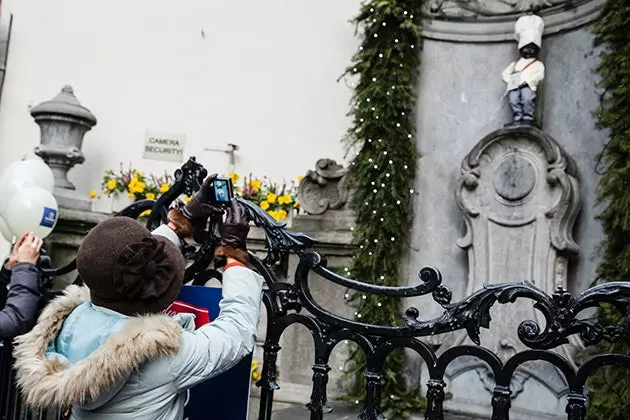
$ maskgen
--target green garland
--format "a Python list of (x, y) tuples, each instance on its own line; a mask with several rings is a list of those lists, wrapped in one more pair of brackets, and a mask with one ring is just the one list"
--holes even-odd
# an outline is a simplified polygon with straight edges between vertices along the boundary
[[(595, 45), (604, 47), (597, 70), (601, 78), (600, 86), (604, 91), (602, 102), (595, 114), (600, 128), (608, 130), (610, 134), (609, 141), (601, 155), (602, 161), (605, 165), (605, 171), (598, 184), (598, 199), (607, 206), (599, 216), (605, 234), (602, 246), (602, 261), (599, 267), (598, 276), (602, 281), (630, 280), (630, 31), (627, 26), (630, 21), (630, 0), (608, 0), (600, 18), (595, 26)], [(588, 419), (594, 420), (626, 420), (630, 411), (630, 375), (627, 369), (610, 367), (598, 371), (589, 382), (589, 387), (593, 392), (590, 398)], [(600, 352), (610, 352), (630, 354), (629, 346), (602, 343), (596, 348)], [(612, 308), (604, 308), (599, 314), (608, 324), (619, 324), (621, 318)]]
[[(352, 241), (358, 248), (347, 274), (362, 281), (389, 286), (401, 286), (400, 269), (401, 259), (408, 247), (407, 238), (411, 223), (411, 208), (415, 171), (418, 157), (415, 144), (415, 114), (416, 84), (420, 61), (422, 0), (372, 0), (363, 3), (360, 13), (354, 21), (362, 30), (362, 44), (344, 75), (356, 81), (351, 113), (353, 123), (348, 132), (347, 141), (348, 150), (357, 155), (351, 161), (350, 176), (354, 186), (352, 204), (356, 212), (356, 225)], [(383, 373), (382, 406), (388, 418), (399, 415), (405, 416), (426, 406), (418, 387), (409, 387), (403, 373), (405, 365), (404, 351), (393, 352), (388, 358)], [(348, 298), (355, 304), (357, 321), (379, 325), (399, 325), (402, 318), (398, 300), (360, 294)], [(348, 400), (355, 402), (363, 400), (365, 393), (365, 373), (366, 359), (363, 352), (354, 348), (350, 360), (350, 382)]]

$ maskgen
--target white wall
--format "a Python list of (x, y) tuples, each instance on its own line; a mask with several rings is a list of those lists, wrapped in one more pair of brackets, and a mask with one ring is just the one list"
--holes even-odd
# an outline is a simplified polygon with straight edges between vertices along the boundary
[(228, 155), (203, 151), (204, 147), (222, 146), (229, 142), (238, 144), (236, 171), (291, 179), (311, 168), (319, 157), (328, 157), (343, 160), (343, 147), (340, 140), (349, 124), (346, 115), (351, 92), (344, 82), (336, 82), (358, 45), (350, 19), (359, 11), (360, 0), (258, 0), (240, 1), (218, 0), (107, 0), (3, 0), (3, 17), (12, 12), (14, 18), (5, 84), (0, 105), (0, 168), (32, 151), (39, 141), (39, 130), (29, 114), (29, 108), (56, 95), (64, 84), (72, 85), (79, 100), (97, 116), (98, 124), (86, 136), (83, 147), (86, 163), (70, 171), (70, 177), (80, 191), (98, 188), (103, 171), (131, 161), (141, 169), (161, 173), (164, 169), (173, 170), (177, 165), (141, 160), (145, 130), (186, 134), (186, 155), (196, 155), (210, 170), (227, 171)]

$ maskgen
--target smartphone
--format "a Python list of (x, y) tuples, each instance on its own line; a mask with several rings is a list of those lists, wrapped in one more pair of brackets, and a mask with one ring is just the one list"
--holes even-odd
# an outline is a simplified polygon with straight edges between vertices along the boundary
[(219, 206), (226, 206), (230, 205), (231, 201), (234, 197), (233, 186), (231, 178), (225, 178), (217, 177), (210, 183), (209, 200), (211, 204)]

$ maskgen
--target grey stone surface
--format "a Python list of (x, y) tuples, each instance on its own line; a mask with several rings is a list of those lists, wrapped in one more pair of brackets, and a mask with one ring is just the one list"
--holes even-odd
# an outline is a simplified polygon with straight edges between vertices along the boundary
[[(453, 196), (459, 178), (462, 159), (480, 139), (509, 121), (510, 111), (501, 98), (504, 89), (499, 76), (507, 60), (514, 56), (513, 44), (462, 44), (427, 40), (424, 45), (421, 69), (417, 118), (417, 144), (421, 156), (414, 189), (417, 193), (410, 251), (405, 263), (407, 278), (414, 282), (415, 270), (425, 265), (432, 265), (442, 272), (445, 284), (453, 290), (455, 301), (466, 295), (469, 264), (465, 252), (457, 247), (457, 239), (465, 233), (465, 226)], [(585, 27), (575, 31), (551, 36), (546, 39), (541, 54), (547, 70), (541, 102), (544, 114), (543, 129), (557, 141), (576, 163), (583, 209), (578, 218), (574, 237), (580, 249), (580, 257), (572, 260), (566, 279), (570, 291), (584, 290), (593, 280), (597, 262), (595, 251), (601, 239), (601, 228), (595, 219), (596, 156), (605, 142), (606, 133), (596, 131), (591, 113), (599, 105), (593, 70), (596, 64), (596, 55), (592, 47), (592, 36)], [(454, 399), (446, 403), (449, 407), (475, 413), (486, 413), (490, 402), (490, 395), (482, 385), (476, 386), (473, 377), (460, 387), (447, 386), (447, 390), (453, 393)], [(430, 318), (440, 314), (442, 309), (425, 297), (411, 299), (403, 305), (422, 308), (422, 318)], [(542, 386), (535, 387), (523, 394), (526, 398), (520, 405), (536, 408), (539, 403), (538, 397), (546, 392)], [(531, 411), (514, 412), (519, 420), (535, 416)], [(476, 394), (485, 395), (487, 403), (479, 406), (475, 401)], [(422, 369), (417, 379), (424, 384), (427, 379)], [(412, 355), (411, 367), (420, 365), (418, 358)], [(563, 401), (554, 412), (562, 410)]]
[(68, 180), (67, 173), (74, 165), (83, 163), (85, 158), (81, 150), (84, 136), (98, 121), (88, 109), (81, 105), (75, 96), (71, 86), (64, 86), (60, 93), (51, 100), (43, 102), (31, 109), (31, 114), (35, 121), (40, 127), (40, 145), (35, 148), (35, 154), (41, 157), (52, 170), (55, 180), (55, 195), (60, 206), (63, 207), (88, 211), (92, 207), (89, 200), (75, 192), (75, 186)]
[[(52, 259), (53, 267), (60, 267), (70, 262), (75, 257), (82, 240), (92, 227), (112, 216), (104, 214), (81, 210), (75, 210), (62, 207), (60, 209), (57, 225), (51, 234), (45, 239), (46, 247)], [(60, 290), (64, 288), (75, 280), (76, 276), (76, 271), (66, 275), (58, 277), (54, 279), (54, 285), (55, 289)]]
[[(275, 404), (272, 416), (272, 420), (306, 420), (310, 419), (310, 414), (302, 405), (292, 404)], [(324, 415), (324, 419), (329, 420), (356, 420), (359, 411), (358, 407), (338, 402), (331, 402), (330, 404), (334, 411)], [(250, 403), (249, 420), (258, 420), (258, 407), (259, 399), (253, 398)], [(449, 413), (445, 413), (444, 420), (480, 420), (484, 417), (477, 417), (465, 416)], [(424, 419), (423, 414), (415, 414), (409, 420), (417, 420)]]
[(427, 13), (433, 17), (425, 22), (423, 29), (423, 35), (427, 38), (437, 40), (476, 43), (513, 41), (513, 22), (526, 11), (536, 9), (538, 14), (543, 15), (546, 25), (546, 34), (550, 35), (578, 28), (591, 22), (599, 15), (604, 4), (604, 0), (530, 0), (509, 2), (500, 0), (432, 0), (425, 3)]
[[(496, 284), (508, 281), (527, 280), (549, 295), (559, 286), (567, 288), (567, 258), (579, 250), (573, 238), (573, 228), (580, 205), (575, 165), (553, 139), (540, 130), (527, 126), (518, 126), (495, 131), (480, 141), (466, 157), (462, 165), (462, 173), (455, 194), (466, 222), (466, 232), (457, 245), (468, 251), (469, 266), (467, 296), (482, 288), (485, 283)], [(554, 412), (563, 413), (568, 384), (561, 373), (543, 364), (532, 365), (518, 370), (512, 378), (512, 406), (548, 414)], [(491, 312), (495, 322), (489, 330), (483, 330), (480, 335), (484, 346), (496, 354), (505, 362), (516, 353), (528, 349), (520, 341), (516, 333), (521, 322), (525, 320), (534, 320), (544, 327), (545, 320), (541, 313), (534, 309), (531, 302), (524, 299), (505, 306), (496, 306)], [(479, 404), (486, 403), (494, 388), (491, 372), (476, 359), (461, 359), (451, 363), (446, 375), (453, 387), (461, 386), (456, 381), (465, 381), (465, 386), (482, 385), (488, 393), (478, 392)], [(464, 330), (450, 336), (444, 343), (445, 348), (466, 343), (471, 345)], [(539, 381), (548, 392), (537, 396), (537, 404), (533, 406), (527, 395), (534, 381)], [(573, 351), (568, 345), (556, 349), (570, 361)], [(478, 374), (477, 382), (469, 376), (472, 369)], [(475, 399), (469, 394), (468, 399)]]

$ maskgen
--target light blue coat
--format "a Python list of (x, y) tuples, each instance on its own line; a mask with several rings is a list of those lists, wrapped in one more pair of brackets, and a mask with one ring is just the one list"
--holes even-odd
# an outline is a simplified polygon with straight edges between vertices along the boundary
[[(263, 278), (246, 268), (232, 267), (224, 272), (223, 291), (219, 317), (195, 331), (192, 315), (173, 318), (163, 315), (130, 317), (93, 305), (89, 299), (89, 291), (86, 287), (70, 286), (65, 295), (47, 306), (34, 329), (16, 340), (15, 354), (18, 380), (28, 404), (35, 407), (72, 406), (72, 420), (177, 420), (183, 418), (186, 390), (231, 368), (253, 351), (260, 311)], [(176, 238), (162, 230), (153, 233)]]

